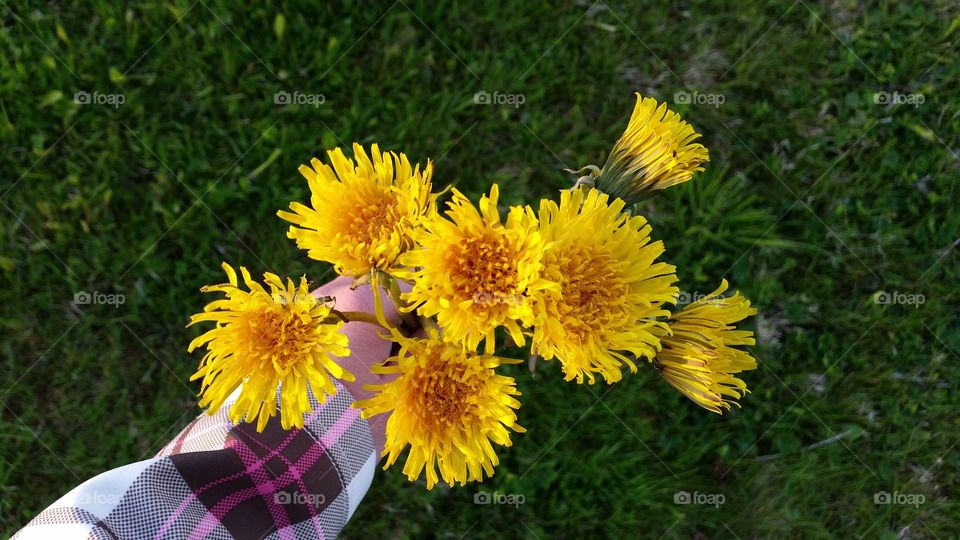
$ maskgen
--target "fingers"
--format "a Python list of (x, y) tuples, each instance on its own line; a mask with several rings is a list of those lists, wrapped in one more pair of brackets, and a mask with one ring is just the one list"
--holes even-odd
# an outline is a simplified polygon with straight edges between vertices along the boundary
[[(336, 309), (340, 311), (356, 311), (375, 314), (375, 304), (371, 284), (365, 284), (352, 291), (350, 287), (353, 282), (351, 278), (341, 276), (321, 286), (312, 293), (315, 296), (330, 296), (336, 299)], [(401, 318), (394, 305), (384, 290), (380, 288), (384, 306), (384, 313), (388, 322), (393, 325), (401, 325)]]
[[(356, 400), (366, 399), (373, 396), (375, 392), (363, 388), (368, 385), (378, 385), (387, 382), (385, 376), (373, 373), (370, 368), (389, 357), (393, 343), (386, 338), (387, 332), (378, 325), (356, 321), (343, 324), (341, 332), (349, 338), (350, 355), (346, 357), (335, 357), (338, 363), (353, 374), (355, 378), (353, 382), (341, 381)], [(371, 285), (365, 285), (351, 291), (352, 278), (339, 277), (313, 291), (314, 296), (331, 296), (336, 298), (336, 308), (341, 311), (360, 311), (368, 313), (374, 313), (374, 302)], [(370, 419), (370, 426), (378, 455), (385, 445), (385, 426), (387, 415), (381, 415)], [(399, 325), (401, 320), (397, 311), (387, 296), (383, 292), (384, 310), (387, 321), (392, 324)]]
[[(355, 376), (354, 382), (341, 381), (357, 401), (374, 396), (374, 391), (366, 390), (363, 386), (384, 384), (395, 378), (396, 374), (382, 375), (371, 372), (370, 368), (390, 357), (393, 344), (388, 338), (387, 331), (378, 325), (357, 321), (345, 323), (342, 328), (342, 333), (348, 337), (350, 353), (348, 357), (337, 357), (337, 362)], [(367, 284), (351, 291), (352, 278), (338, 277), (312, 292), (315, 297), (328, 296), (335, 298), (337, 311), (351, 311), (375, 314), (375, 303), (371, 285)], [(379, 455), (385, 444), (385, 428), (389, 414), (381, 414), (367, 420), (373, 436), (373, 440)], [(399, 326), (403, 320), (385, 291), (381, 287), (381, 295), (384, 305), (384, 315), (389, 324)], [(421, 337), (426, 335), (424, 329), (418, 329), (412, 336)], [(401, 290), (410, 288), (401, 282)]]

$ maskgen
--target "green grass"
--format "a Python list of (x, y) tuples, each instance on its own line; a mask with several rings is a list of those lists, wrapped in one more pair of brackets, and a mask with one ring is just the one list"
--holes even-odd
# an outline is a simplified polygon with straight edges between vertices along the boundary
[[(357, 141), (403, 150), (415, 160), (436, 159), (436, 183), (453, 183), (473, 197), (499, 181), (507, 203), (533, 202), (572, 182), (562, 168), (600, 162), (625, 123), (636, 90), (666, 100), (701, 131), (713, 159), (707, 172), (642, 207), (679, 272), (683, 291), (710, 292), (723, 276), (757, 304), (760, 368), (745, 377), (753, 390), (736, 413), (722, 418), (696, 408), (646, 370), (612, 387), (564, 385), (554, 364), (532, 380), (516, 367), (525, 401), (519, 417), (530, 432), (515, 439), (492, 480), (480, 486), (428, 491), (392, 470), (380, 475), (344, 535), (348, 538), (620, 537), (715, 538), (948, 538), (960, 535), (960, 447), (957, 265), (960, 114), (960, 10), (954, 2), (716, 2), (650, 3), (406, 1), (354, 8), (307, 3), (179, 1), (168, 3), (0, 3), (0, 316), (2, 364), (0, 375), (0, 530), (9, 535), (73, 485), (108, 468), (149, 457), (196, 412), (185, 321), (204, 301), (196, 289), (219, 278), (219, 261), (325, 281), (332, 273), (295, 250), (274, 212), (306, 194), (296, 166), (328, 148)], [(273, 95), (280, 90), (325, 95), (320, 107), (274, 105)], [(124, 294), (122, 306), (76, 306), (77, 291)], [(472, 103), (477, 91), (523, 94), (520, 108)], [(872, 300), (877, 290), (925, 295), (923, 305), (879, 305)], [(79, 91), (124, 95), (122, 106), (76, 105), (72, 95)], [(520, 507), (472, 504), (480, 489), (525, 497)], [(673, 504), (678, 490), (724, 496), (721, 506)], [(924, 96), (923, 105), (876, 105), (877, 90)], [(922, 505), (875, 505), (874, 492), (924, 495)], [(725, 97), (721, 106), (672, 103), (678, 90)]]

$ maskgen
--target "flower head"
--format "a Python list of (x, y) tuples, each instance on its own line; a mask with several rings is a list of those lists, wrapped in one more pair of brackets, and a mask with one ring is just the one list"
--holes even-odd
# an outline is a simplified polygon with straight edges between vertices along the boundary
[(595, 180), (596, 187), (612, 196), (624, 199), (629, 206), (655, 192), (690, 180), (695, 172), (703, 170), (702, 163), (709, 161), (708, 151), (703, 145), (693, 142), (701, 136), (676, 113), (668, 110), (665, 103), (658, 104), (654, 98), (643, 98), (637, 92), (637, 101), (626, 130), (616, 143), (601, 171)]
[(494, 372), (498, 365), (517, 361), (486, 355), (479, 355), (438, 338), (435, 331), (428, 331), (428, 337), (408, 339), (398, 335), (393, 338), (402, 346), (398, 354), (372, 370), (379, 373), (398, 375), (391, 382), (371, 388), (380, 391), (373, 397), (356, 403), (365, 419), (383, 413), (390, 413), (386, 428), (386, 444), (383, 455), (388, 457), (384, 468), (391, 466), (408, 445), (410, 449), (402, 471), (413, 482), (425, 468), (427, 488), (431, 490), (441, 477), (449, 485), (479, 480), (493, 475), (495, 467), (499, 462), (492, 444), (511, 447), (510, 431), (525, 432), (516, 422), (520, 392), (516, 390), (514, 379)]
[(757, 368), (756, 360), (746, 352), (733, 347), (754, 344), (753, 332), (735, 329), (735, 324), (747, 317), (756, 314), (756, 310), (750, 306), (749, 300), (737, 293), (729, 297), (719, 297), (729, 286), (724, 279), (721, 286), (708, 296), (690, 304), (674, 315), (668, 324), (671, 335), (664, 335), (661, 339), (663, 347), (654, 360), (654, 365), (667, 382), (703, 408), (720, 414), (748, 392), (746, 384), (734, 374)]
[(532, 323), (533, 312), (527, 295), (554, 286), (540, 277), (543, 243), (536, 229), (536, 219), (531, 208), (511, 207), (505, 222), (501, 222), (497, 205), (499, 193), (498, 186), (494, 184), (489, 195), (481, 198), (478, 211), (468, 199), (455, 189), (445, 217), (436, 214), (426, 220), (416, 237), (419, 247), (407, 253), (401, 260), (405, 265), (415, 269), (408, 277), (414, 281), (412, 290), (404, 295), (404, 299), (416, 306), (419, 314), (428, 317), (436, 315), (446, 340), (462, 341), (467, 348), (476, 349), (481, 340), (485, 340), (485, 353), (492, 354), (495, 344), (495, 329), (504, 326), (517, 344), (525, 343), (521, 328)]
[(344, 322), (331, 316), (331, 307), (311, 296), (305, 277), (297, 286), (288, 278), (285, 284), (273, 273), (264, 273), (264, 280), (270, 291), (252, 280), (246, 268), (239, 267), (248, 291), (240, 289), (235, 270), (224, 262), (223, 267), (229, 279), (228, 283), (202, 287), (201, 292), (223, 292), (225, 297), (208, 304), (202, 313), (193, 315), (188, 326), (201, 322), (215, 322), (217, 326), (191, 341), (188, 352), (206, 345), (207, 352), (192, 380), (202, 379), (200, 407), (206, 407), (212, 415), (238, 387), (242, 388), (230, 411), (230, 419), (236, 423), (245, 417), (248, 422), (256, 421), (259, 432), (276, 413), (276, 396), (279, 383), (281, 396), (280, 418), (284, 429), (303, 426), (303, 413), (310, 410), (308, 390), (312, 389), (317, 400), (322, 403), (336, 391), (331, 376), (352, 382), (353, 375), (338, 365), (333, 356), (345, 356), (349, 354), (347, 337), (338, 331)]
[(370, 158), (360, 144), (353, 144), (355, 161), (347, 158), (339, 147), (327, 153), (332, 167), (314, 158), (310, 167), (302, 165), (299, 170), (307, 180), (311, 191), (311, 207), (294, 201), (290, 206), (292, 212), (278, 211), (277, 216), (293, 224), (289, 229), (288, 237), (296, 240), (298, 247), (307, 250), (309, 257), (334, 264), (338, 273), (353, 276), (361, 276), (375, 269), (390, 273), (394, 269), (399, 256), (413, 246), (412, 234), (422, 217), (434, 211), (436, 196), (431, 193), (432, 162), (428, 162), (422, 173), (418, 165), (412, 167), (405, 154), (381, 153), (376, 143), (371, 147)]
[(612, 383), (621, 379), (623, 364), (635, 372), (636, 367), (630, 356), (652, 358), (660, 346), (656, 331), (666, 325), (655, 318), (670, 315), (662, 304), (673, 301), (679, 289), (672, 285), (676, 280), (674, 266), (655, 260), (665, 251), (662, 242), (650, 242), (651, 228), (643, 217), (625, 215), (623, 200), (608, 201), (608, 196), (594, 189), (578, 190), (562, 192), (559, 205), (551, 200), (542, 200), (539, 213), (541, 235), (548, 246), (543, 255), (544, 277), (559, 284), (559, 289), (543, 291), (535, 296), (536, 320), (533, 339), (533, 350), (545, 359), (559, 358), (567, 380), (595, 383), (595, 373)]

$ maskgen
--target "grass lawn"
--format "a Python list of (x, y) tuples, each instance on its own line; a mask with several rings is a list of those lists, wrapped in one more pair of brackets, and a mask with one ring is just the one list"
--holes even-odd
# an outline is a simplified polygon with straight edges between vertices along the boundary
[[(407, 483), (398, 469), (380, 474), (343, 536), (347, 538), (898, 538), (954, 538), (960, 535), (959, 266), (960, 7), (956, 2), (675, 2), (364, 2), (363, 6), (217, 1), (33, 3), (0, 1), (0, 430), (0, 534), (9, 535), (74, 485), (106, 469), (149, 457), (197, 412), (191, 374), (200, 358), (184, 350), (196, 330), (183, 325), (206, 301), (197, 288), (221, 280), (220, 261), (324, 282), (333, 272), (297, 251), (274, 212), (307, 193), (296, 167), (327, 149), (356, 141), (404, 151), (415, 161), (436, 160), (435, 184), (452, 183), (474, 199), (497, 181), (506, 203), (532, 203), (572, 183), (566, 169), (601, 163), (633, 106), (634, 90), (667, 102), (702, 132), (712, 158), (707, 171), (641, 206), (681, 277), (681, 290), (707, 294), (725, 277), (756, 304), (759, 368), (745, 377), (752, 390), (739, 409), (723, 418), (696, 407), (646, 369), (613, 386), (564, 384), (556, 364), (542, 364), (535, 380), (513, 365), (524, 398), (519, 420), (530, 432), (516, 438), (492, 481), (455, 489)], [(124, 296), (123, 305), (76, 304), (80, 292)], [(479, 492), (520, 495), (524, 504), (474, 504)], [(475, 104), (481, 90), (503, 103)], [(275, 104), (278, 91), (297, 104)], [(686, 491), (694, 504), (678, 504)]]

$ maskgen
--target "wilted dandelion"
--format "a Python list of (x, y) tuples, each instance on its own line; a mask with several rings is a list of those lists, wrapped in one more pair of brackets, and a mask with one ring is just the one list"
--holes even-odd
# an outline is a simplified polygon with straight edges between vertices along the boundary
[(627, 127), (612, 149), (602, 169), (590, 166), (584, 168), (592, 171), (590, 175), (581, 179), (581, 183), (594, 184), (603, 192), (624, 200), (628, 206), (646, 198), (656, 192), (690, 180), (695, 172), (703, 170), (702, 164), (709, 161), (708, 150), (701, 144), (694, 142), (700, 135), (676, 113), (668, 109), (665, 103), (658, 103), (655, 99), (642, 97), (637, 92), (637, 101)]
[(655, 366), (668, 383), (702, 407), (716, 413), (722, 413), (748, 392), (745, 382), (736, 376), (739, 372), (756, 369), (756, 360), (746, 352), (733, 347), (755, 344), (752, 331), (737, 330), (735, 324), (756, 313), (749, 301), (738, 293), (728, 297), (718, 296), (728, 289), (728, 283), (724, 279), (719, 288), (706, 297), (690, 304), (674, 315), (669, 322), (670, 335), (663, 335), (661, 339), (663, 348), (654, 360)]

